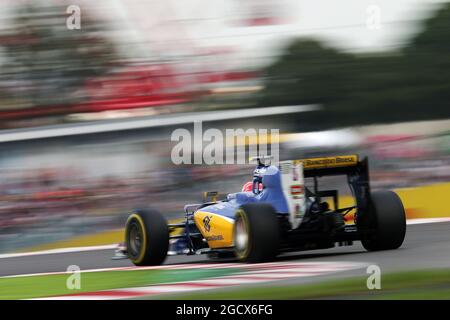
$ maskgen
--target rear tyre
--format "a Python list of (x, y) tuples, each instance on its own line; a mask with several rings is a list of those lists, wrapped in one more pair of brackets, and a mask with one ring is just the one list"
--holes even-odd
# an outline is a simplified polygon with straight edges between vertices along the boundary
[(126, 224), (125, 233), (125, 238), (128, 257), (135, 265), (140, 266), (159, 265), (166, 259), (169, 242), (169, 232), (165, 218), (158, 212), (153, 210), (152, 210), (135, 210), (129, 217)]
[(273, 260), (279, 252), (280, 232), (279, 222), (275, 211), (271, 205), (267, 204), (245, 204), (238, 209), (235, 215), (235, 220), (233, 236), (235, 254), (240, 261), (254, 263)]
[(371, 206), (367, 213), (357, 218), (357, 226), (361, 233), (361, 241), (364, 248), (369, 251), (397, 249), (401, 246), (404, 240), (406, 231), (406, 218), (403, 205), (397, 194), (391, 191), (382, 191), (380, 192), (374, 192), (371, 196)]

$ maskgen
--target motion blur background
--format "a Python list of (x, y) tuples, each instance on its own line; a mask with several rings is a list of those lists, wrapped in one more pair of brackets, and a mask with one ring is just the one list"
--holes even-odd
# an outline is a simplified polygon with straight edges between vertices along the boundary
[[(412, 190), (408, 217), (419, 217), (426, 198), (428, 202), (449, 191), (450, 167), (450, 3), (442, 1), (422, 0), (380, 1), (352, 0), (343, 1), (269, 0), (177, 0), (27, 1), (0, 0), (0, 252), (7, 252), (83, 244), (106, 244), (119, 241), (124, 218), (132, 207), (151, 204), (171, 218), (181, 217), (184, 203), (200, 201), (204, 190), (216, 190), (222, 193), (237, 191), (251, 178), (251, 165), (174, 165), (171, 160), (171, 134), (175, 128), (192, 128), (192, 119), (203, 120), (204, 128), (280, 128), (281, 159), (355, 152), (370, 157), (372, 187)], [(67, 28), (67, 19), (73, 16), (70, 5), (80, 7), (80, 29)], [(286, 106), (303, 106), (311, 108), (284, 112)], [(439, 207), (430, 211), (435, 215), (450, 215)], [(346, 184), (332, 180), (328, 184), (340, 188)]]

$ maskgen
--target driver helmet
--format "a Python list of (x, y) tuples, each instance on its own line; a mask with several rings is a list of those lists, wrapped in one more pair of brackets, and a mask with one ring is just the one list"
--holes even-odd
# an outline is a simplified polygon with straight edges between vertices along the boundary
[[(242, 192), (253, 192), (253, 182), (251, 181), (249, 181), (243, 185)], [(263, 186), (262, 183), (259, 183), (258, 189), (259, 192), (263, 190)]]

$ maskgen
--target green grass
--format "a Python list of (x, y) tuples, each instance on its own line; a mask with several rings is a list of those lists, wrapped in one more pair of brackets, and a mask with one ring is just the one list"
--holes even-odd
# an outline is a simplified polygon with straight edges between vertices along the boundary
[[(356, 277), (338, 280), (331, 280), (314, 284), (276, 285), (269, 283), (263, 286), (249, 287), (238, 287), (181, 294), (160, 296), (159, 299), (196, 299), (200, 300), (221, 299), (393, 299), (450, 299), (450, 269), (445, 270), (428, 270), (404, 272), (382, 275), (381, 282), (381, 290), (368, 290), (366, 286), (367, 277)], [(238, 271), (236, 268), (228, 269), (222, 269), (152, 270), (112, 271), (81, 273), (81, 290), (68, 290), (66, 284), (69, 274), (49, 275), (8, 278), (0, 278), (0, 299), (19, 299), (34, 298), (120, 288), (151, 285), (172, 282), (195, 280), (228, 275)]]
[(278, 299), (282, 300), (299, 299), (389, 299), (393, 300), (398, 299), (450, 299), (450, 269), (444, 270), (429, 270), (405, 272), (382, 275), (380, 290), (368, 290), (366, 286), (367, 277), (362, 277), (350, 278), (342, 280), (336, 280), (313, 284), (306, 284), (275, 286), (271, 285), (246, 288), (239, 288), (232, 290), (227, 289), (221, 290), (199, 292), (195, 293), (164, 296), (165, 299), (190, 299), (201, 300), (224, 299)]
[(67, 289), (66, 282), (70, 274), (49, 275), (8, 278), (0, 278), (0, 299), (23, 299), (52, 296), (111, 289), (140, 286), (145, 286), (162, 283), (193, 280), (226, 275), (236, 271), (236, 269), (188, 269), (186, 270), (148, 270), (126, 271), (110, 271), (81, 273), (81, 288), (78, 290), (71, 290)]

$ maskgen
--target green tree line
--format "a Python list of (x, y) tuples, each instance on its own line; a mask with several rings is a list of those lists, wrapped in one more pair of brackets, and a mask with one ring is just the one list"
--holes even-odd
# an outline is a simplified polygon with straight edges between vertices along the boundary
[(313, 39), (297, 39), (290, 43), (278, 60), (265, 69), (265, 88), (258, 99), (258, 106), (305, 104), (320, 104), (323, 109), (313, 117), (319, 127), (328, 127), (361, 124), (445, 118), (450, 117), (450, 4), (445, 4), (430, 18), (422, 22), (423, 26), (420, 32), (411, 38), (407, 45), (397, 51), (374, 54), (354, 54), (341, 52)]

